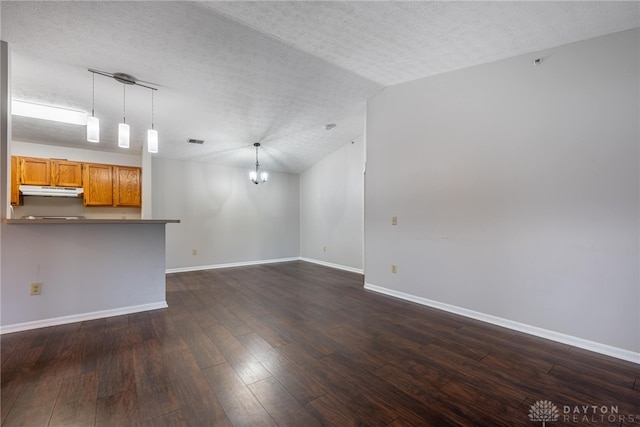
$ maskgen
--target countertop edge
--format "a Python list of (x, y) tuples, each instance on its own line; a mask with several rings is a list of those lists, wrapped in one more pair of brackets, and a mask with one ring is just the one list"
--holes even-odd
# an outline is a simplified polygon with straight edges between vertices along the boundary
[(70, 220), (62, 219), (3, 219), (3, 224), (84, 224), (157, 224), (180, 223), (180, 220), (176, 219), (96, 219), (74, 219)]

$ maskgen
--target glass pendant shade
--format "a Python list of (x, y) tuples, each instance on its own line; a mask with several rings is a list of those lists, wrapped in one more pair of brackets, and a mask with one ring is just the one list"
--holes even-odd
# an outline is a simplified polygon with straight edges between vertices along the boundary
[(153, 129), (149, 129), (147, 132), (147, 142), (148, 152), (151, 153), (158, 153), (158, 133), (157, 131)]
[(260, 173), (260, 179), (263, 183), (268, 181), (268, 172), (264, 171)]
[(118, 146), (122, 148), (129, 148), (130, 142), (130, 129), (128, 124), (124, 123), (120, 123), (118, 129)]
[(250, 171), (249, 173), (249, 177), (252, 182), (257, 183), (257, 172), (255, 171)]
[(100, 141), (99, 136), (100, 129), (99, 124), (99, 118), (92, 116), (87, 117), (87, 141), (90, 142), (97, 143)]

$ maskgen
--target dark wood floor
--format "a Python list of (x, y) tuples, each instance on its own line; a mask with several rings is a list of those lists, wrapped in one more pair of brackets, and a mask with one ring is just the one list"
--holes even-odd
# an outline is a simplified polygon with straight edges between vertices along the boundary
[[(541, 426), (528, 418), (530, 407), (540, 400), (549, 400), (558, 407), (560, 418), (547, 426), (612, 425), (640, 426), (640, 366), (366, 291), (361, 276), (302, 262), (288, 263), (167, 275), (168, 309), (9, 334), (1, 337), (2, 426), (256, 426), (269, 425), (307, 427), (322, 425), (351, 426)], [(588, 409), (588, 418), (564, 419), (564, 406), (589, 405), (618, 407), (615, 416)]]

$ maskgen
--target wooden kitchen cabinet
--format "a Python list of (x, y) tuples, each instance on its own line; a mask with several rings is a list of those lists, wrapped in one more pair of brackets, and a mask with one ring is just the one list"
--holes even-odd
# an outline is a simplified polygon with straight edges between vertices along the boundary
[(102, 164), (84, 163), (82, 166), (82, 176), (84, 192), (83, 199), (84, 206), (113, 206), (113, 166)]
[(20, 197), (19, 186), (20, 185), (19, 180), (19, 160), (17, 156), (12, 156), (11, 159), (11, 205), (17, 206), (22, 204), (22, 201)]
[(60, 159), (52, 159), (11, 156), (11, 205), (18, 206), (22, 204), (22, 197), (19, 190), (20, 185), (54, 186), (61, 187), (82, 187), (84, 191), (83, 200), (84, 206), (98, 206), (131, 207), (140, 208), (142, 204), (142, 192), (141, 181), (142, 171), (140, 167), (93, 163), (84, 163)]
[(73, 161), (53, 159), (51, 161), (52, 185), (62, 187), (82, 187), (82, 163)]
[(18, 157), (20, 175), (19, 180), (19, 184), (27, 185), (46, 186), (51, 185), (51, 163), (50, 159), (26, 157)]
[(120, 207), (141, 207), (141, 168), (137, 167), (121, 166), (113, 166), (113, 206)]

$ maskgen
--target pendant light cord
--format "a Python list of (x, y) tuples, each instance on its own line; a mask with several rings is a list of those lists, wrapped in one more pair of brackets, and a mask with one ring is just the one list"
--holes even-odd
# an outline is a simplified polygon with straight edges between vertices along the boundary
[(126, 85), (123, 84), (123, 123), (127, 124), (126, 123)]
[(92, 117), (95, 117), (94, 107), (95, 105), (95, 73), (92, 73)]

